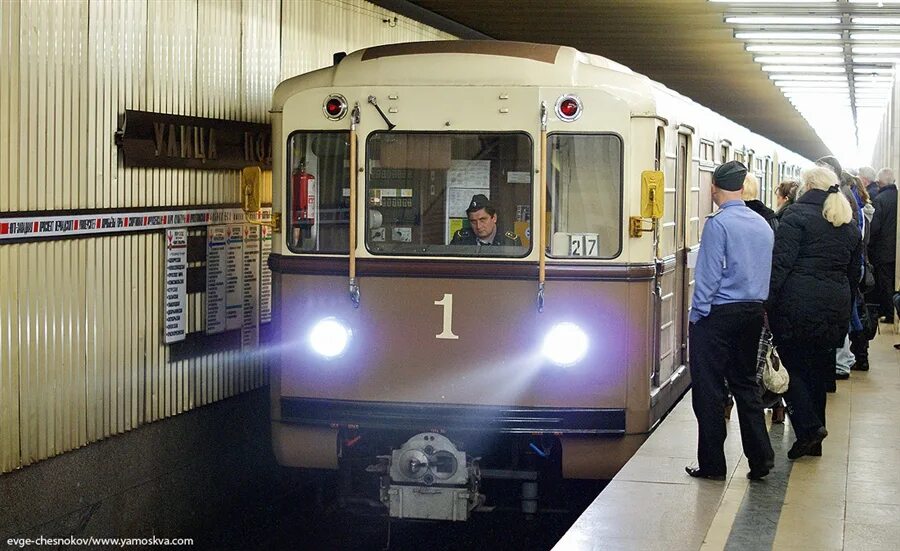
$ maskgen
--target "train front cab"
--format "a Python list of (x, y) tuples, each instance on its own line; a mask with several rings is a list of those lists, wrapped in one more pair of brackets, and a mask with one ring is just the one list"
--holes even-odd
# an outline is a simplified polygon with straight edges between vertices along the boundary
[[(281, 86), (274, 116), (276, 210), (287, 214), (272, 258), (279, 357), (271, 371), (273, 448), (281, 465), (326, 469), (369, 457), (369, 468), (407, 485), (466, 486), (452, 474), (478, 456), (480, 463), (469, 474), (551, 470), (567, 478), (609, 478), (624, 464), (689, 383), (684, 375), (688, 281), (684, 260), (686, 189), (690, 141), (683, 131), (667, 177), (666, 212), (656, 232), (630, 238), (628, 218), (640, 214), (641, 172), (668, 166), (663, 119), (654, 115), (649, 93), (641, 93), (643, 78), (591, 66), (604, 86), (468, 86), (334, 85), (327, 69)], [(466, 206), (479, 193), (491, 198), (502, 231), (519, 242), (488, 246), (452, 243), (459, 230), (466, 234)], [(538, 297), (541, 206), (546, 209), (546, 286)], [(350, 198), (355, 199), (355, 260), (349, 256)], [(322, 116), (334, 97), (344, 101), (347, 117)], [(571, 95), (579, 101), (577, 118), (560, 109), (560, 100)], [(370, 69), (389, 79), (395, 58)], [(670, 259), (655, 262), (655, 247), (673, 249)], [(546, 146), (542, 133), (540, 105), (546, 106)], [(546, 175), (546, 203), (539, 201), (542, 172)], [(321, 348), (325, 334), (344, 345)], [(351, 131), (352, 109), (358, 103), (360, 118)], [(466, 491), (446, 497), (464, 503)], [(356, 300), (349, 291), (352, 283), (359, 285)], [(453, 65), (450, 57), (428, 61)]]

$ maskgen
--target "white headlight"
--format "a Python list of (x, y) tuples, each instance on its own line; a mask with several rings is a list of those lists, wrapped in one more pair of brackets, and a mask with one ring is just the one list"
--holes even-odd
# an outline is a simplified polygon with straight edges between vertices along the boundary
[(574, 323), (564, 322), (556, 325), (549, 331), (544, 340), (542, 352), (547, 359), (560, 366), (569, 366), (575, 364), (585, 356), (588, 346), (588, 338), (584, 331)]
[(334, 358), (342, 354), (346, 348), (352, 335), (351, 330), (335, 318), (327, 318), (318, 322), (313, 328), (310, 334), (309, 339), (310, 345), (314, 351), (326, 358)]

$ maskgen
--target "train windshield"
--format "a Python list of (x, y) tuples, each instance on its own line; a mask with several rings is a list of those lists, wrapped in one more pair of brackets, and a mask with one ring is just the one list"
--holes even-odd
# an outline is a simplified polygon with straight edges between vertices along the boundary
[(293, 252), (312, 253), (348, 253), (349, 247), (349, 132), (322, 132), (295, 132), (289, 137), (287, 152), (289, 175), (288, 211), (289, 215), (287, 239), (288, 246)]
[(622, 227), (622, 188), (623, 172), (622, 153), (623, 145), (620, 136), (609, 134), (590, 135), (554, 134), (548, 137), (547, 173), (550, 216), (550, 256), (558, 257), (614, 258), (621, 252)]
[(366, 245), (373, 254), (398, 255), (524, 257), (530, 250), (532, 216), (531, 209), (534, 185), (533, 142), (527, 133), (433, 133), (392, 131), (372, 133), (367, 140), (366, 218), (367, 226)]

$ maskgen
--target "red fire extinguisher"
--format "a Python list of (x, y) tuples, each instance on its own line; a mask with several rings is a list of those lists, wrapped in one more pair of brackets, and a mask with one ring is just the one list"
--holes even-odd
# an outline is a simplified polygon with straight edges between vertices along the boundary
[(295, 170), (292, 176), (292, 211), (293, 219), (296, 223), (303, 224), (313, 224), (315, 216), (315, 177), (311, 174), (305, 171), (305, 167), (302, 163), (299, 168)]

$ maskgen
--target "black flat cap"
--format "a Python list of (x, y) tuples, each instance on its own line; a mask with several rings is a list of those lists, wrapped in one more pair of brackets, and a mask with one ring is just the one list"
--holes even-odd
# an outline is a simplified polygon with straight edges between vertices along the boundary
[(469, 206), (466, 210), (466, 214), (485, 208), (492, 207), (492, 204), (488, 198), (488, 197), (483, 194), (477, 194), (473, 196)]
[(737, 191), (742, 189), (747, 172), (746, 166), (737, 161), (729, 161), (717, 167), (713, 174), (713, 183), (721, 189), (728, 191)]

